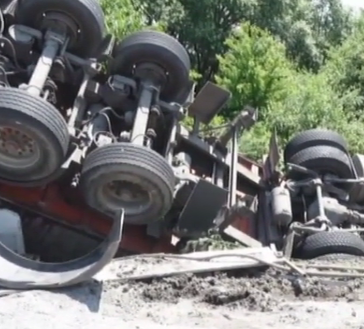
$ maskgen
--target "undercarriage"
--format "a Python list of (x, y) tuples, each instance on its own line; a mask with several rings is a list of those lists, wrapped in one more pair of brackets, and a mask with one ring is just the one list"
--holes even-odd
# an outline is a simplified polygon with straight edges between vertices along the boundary
[[(186, 49), (175, 39), (164, 33), (149, 30), (139, 31), (119, 40), (105, 33), (103, 13), (97, 0), (23, 0), (3, 3), (1, 8), (0, 53), (0, 285), (12, 289), (51, 288), (76, 284), (91, 278), (117, 255), (161, 252), (178, 254), (189, 241), (206, 237), (212, 230), (247, 247), (271, 246), (288, 257), (309, 259), (332, 253), (364, 255), (364, 244), (360, 234), (364, 221), (364, 196), (362, 185), (364, 173), (363, 155), (350, 156), (345, 140), (337, 133), (319, 128), (300, 133), (285, 146), (282, 161), (275, 134), (271, 139), (268, 155), (260, 165), (238, 153), (238, 138), (257, 121), (257, 110), (247, 106), (213, 136), (206, 137), (204, 129), (228, 102), (231, 96), (229, 91), (209, 82), (197, 93), (190, 77), (191, 63)], [(191, 116), (194, 124), (192, 129), (185, 128), (184, 121)]]
[[(3, 286), (12, 288), (49, 287), (69, 285), (86, 280), (102, 268), (117, 252), (138, 253), (158, 251), (177, 251), (186, 240), (202, 236), (209, 230), (220, 226), (225, 220), (220, 214), (227, 203), (236, 204), (236, 185), (246, 185), (254, 194), (258, 186), (257, 180), (240, 173), (237, 167), (246, 168), (238, 163), (237, 136), (243, 129), (247, 129), (256, 121), (256, 112), (250, 108), (244, 109), (228, 127), (215, 140), (205, 140), (200, 137), (200, 124), (207, 125), (229, 100), (230, 93), (210, 82), (195, 96), (194, 82), (189, 79), (191, 64), (187, 52), (177, 40), (164, 33), (146, 30), (134, 33), (120, 41), (105, 33), (103, 13), (98, 2), (82, 0), (73, 1), (29, 0), (3, 4), (2, 13), (0, 63), (1, 69), (0, 108), (2, 112), (0, 123), (0, 195), (5, 222), (17, 223), (11, 230), (4, 225), (1, 253), (5, 272), (0, 278)], [(106, 241), (86, 256), (70, 261), (106, 237)], [(195, 122), (193, 131), (188, 130), (180, 123), (188, 116), (192, 116)], [(71, 233), (59, 233), (66, 229), (91, 238), (89, 242), (80, 237), (71, 239)], [(66, 249), (54, 246), (55, 240), (52, 236), (62, 236)], [(196, 222), (195, 218), (200, 212), (203, 219)], [(228, 143), (232, 138), (234, 147), (229, 148)], [(76, 238), (79, 246), (71, 247)], [(65, 260), (69, 262), (53, 264)]]

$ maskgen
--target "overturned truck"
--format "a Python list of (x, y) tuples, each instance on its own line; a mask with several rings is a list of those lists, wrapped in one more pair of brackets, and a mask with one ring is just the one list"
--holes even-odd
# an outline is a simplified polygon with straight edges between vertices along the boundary
[[(305, 132), (297, 136), (286, 146), (284, 154), (285, 172), (279, 172), (280, 154), (274, 134), (266, 159), (259, 165), (239, 154), (237, 142), (239, 135), (255, 123), (258, 113), (248, 106), (215, 137), (202, 138), (200, 124), (208, 125), (229, 100), (231, 93), (209, 82), (195, 95), (194, 84), (190, 79), (190, 61), (186, 50), (171, 36), (155, 31), (136, 32), (119, 41), (105, 34), (103, 13), (97, 0), (24, 0), (1, 2), (0, 101), (0, 286), (17, 289), (59, 287), (78, 283), (89, 279), (119, 253), (178, 252), (187, 241), (206, 235), (212, 228), (248, 246), (276, 244), (276, 248), (296, 257), (311, 258), (334, 252), (362, 255), (364, 243), (359, 236), (361, 221), (361, 177), (363, 173), (362, 156), (349, 157), (345, 141), (337, 134), (324, 130)], [(186, 115), (194, 118), (194, 127), (190, 131), (181, 124)]]
[(285, 169), (283, 174), (278, 172), (279, 152), (275, 135), (271, 141), (271, 151), (269, 160), (266, 164), (266, 172), (265, 181), (269, 186), (269, 195), (262, 196), (259, 207), (261, 212), (259, 218), (263, 218), (270, 223), (270, 227), (265, 232), (267, 240), (279, 246), (289, 256), (304, 259), (311, 259), (330, 254), (346, 254), (358, 256), (364, 256), (364, 242), (361, 235), (364, 222), (363, 193), (364, 157), (360, 154), (350, 155), (347, 143), (343, 137), (336, 132), (324, 129), (311, 129), (297, 134), (286, 145), (283, 152), (283, 161)]
[[(228, 193), (227, 186), (236, 186), (236, 174), (229, 174), (229, 167), (236, 162), (237, 145), (233, 156), (226, 147), (229, 139), (236, 136), (241, 127), (249, 127), (256, 120), (254, 111), (247, 108), (217, 140), (206, 142), (198, 136), (200, 123), (208, 124), (230, 98), (229, 92), (211, 83), (207, 84), (195, 99), (194, 84), (190, 80), (190, 59), (185, 49), (173, 38), (163, 33), (152, 31), (141, 31), (130, 35), (120, 42), (104, 32), (104, 17), (98, 1), (75, 0), (69, 1), (32, 0), (28, 1), (12, 1), (2, 4), (1, 21), (1, 70), (0, 107), (2, 111), (0, 127), (0, 183), (3, 225), (2, 233), (0, 285), (13, 288), (52, 287), (69, 285), (88, 279), (103, 267), (119, 249), (135, 253), (177, 250), (177, 246), (170, 243), (171, 234), (181, 239), (199, 236), (213, 225), (214, 218), (226, 201)], [(93, 246), (92, 242), (73, 238), (60, 226), (65, 226), (96, 239), (107, 236), (106, 240), (92, 252), (75, 260), (54, 264), (50, 261), (64, 260), (66, 254), (79, 255)], [(187, 131), (180, 122), (188, 114), (195, 118), (194, 132)], [(49, 246), (50, 241), (58, 252), (57, 258)], [(66, 245), (70, 249), (67, 253), (60, 245)], [(207, 178), (220, 182), (215, 184)]]

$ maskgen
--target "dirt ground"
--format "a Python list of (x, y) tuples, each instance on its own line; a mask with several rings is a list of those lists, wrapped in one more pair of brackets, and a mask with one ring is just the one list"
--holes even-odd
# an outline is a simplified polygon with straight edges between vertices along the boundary
[[(205, 328), (253, 329), (257, 328), (302, 329), (310, 328), (331, 329), (355, 329), (364, 328), (364, 279), (303, 279), (272, 269), (247, 273), (211, 274), (205, 277), (189, 275), (185, 275), (143, 282), (135, 282), (123, 283), (117, 280), (87, 283), (81, 287), (52, 291), (27, 291), (0, 298), (0, 328), (35, 329), (43, 328), (66, 329), (80, 328), (87, 329), (104, 328), (151, 329), (168, 328), (172, 329)], [(122, 270), (124, 274), (141, 273), (153, 265), (164, 266), (178, 260), (130, 259), (116, 265), (115, 271)], [(340, 258), (340, 264), (349, 264), (364, 267), (364, 259), (349, 257)], [(321, 259), (315, 263), (323, 264), (328, 261)]]

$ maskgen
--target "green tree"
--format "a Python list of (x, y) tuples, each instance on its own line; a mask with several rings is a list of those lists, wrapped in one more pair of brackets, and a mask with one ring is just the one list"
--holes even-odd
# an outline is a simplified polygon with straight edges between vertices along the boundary
[(330, 76), (325, 69), (317, 75), (306, 71), (297, 71), (294, 66), (285, 56), (286, 50), (283, 44), (269, 33), (249, 24), (243, 24), (241, 30), (226, 41), (228, 49), (224, 56), (219, 56), (220, 69), (216, 79), (218, 83), (231, 91), (233, 96), (226, 115), (231, 116), (248, 104), (261, 110), (258, 124), (242, 137), (241, 144), (242, 151), (255, 159), (259, 159), (267, 150), (271, 132), (276, 131), (283, 146), (296, 132), (317, 127), (323, 127), (336, 130), (345, 135), (350, 142), (353, 150), (364, 150), (364, 138), (358, 140), (358, 136), (364, 137), (364, 129), (359, 129), (362, 121), (353, 118), (353, 111), (347, 111), (347, 107), (355, 102), (357, 92), (338, 93), (332, 85)]
[[(257, 160), (266, 152), (271, 132), (275, 130), (283, 144), (297, 131), (317, 127), (324, 127), (338, 130), (349, 140), (352, 150), (364, 152), (364, 115), (362, 109), (364, 102), (364, 17), (357, 19), (342, 6), (341, 0), (200, 0), (157, 0), (152, 2), (145, 0), (102, 0), (108, 30), (120, 39), (129, 33), (145, 27), (161, 29), (175, 37), (185, 46), (190, 55), (193, 66), (193, 76), (200, 85), (208, 80), (213, 80), (231, 91), (233, 96), (228, 108), (211, 125), (217, 125), (230, 118), (247, 104), (259, 109), (259, 123), (244, 135), (241, 141), (242, 150)], [(186, 119), (187, 126), (191, 124), (191, 119)]]
[(244, 23), (231, 37), (226, 40), (227, 52), (222, 56), (218, 56), (220, 68), (216, 78), (217, 83), (231, 91), (232, 95), (232, 99), (227, 110), (223, 113), (230, 118), (237, 112), (241, 110), (245, 105), (249, 105), (259, 109), (261, 119), (263, 121), (272, 101), (280, 99), (285, 91), (287, 78), (291, 73), (293, 66), (286, 58), (284, 45), (275, 38), (270, 33), (248, 23)]
[(131, 0), (101, 0), (101, 5), (103, 9), (105, 17), (105, 22), (108, 32), (115, 36), (117, 39), (121, 39), (128, 34), (135, 31), (139, 30), (145, 26), (146, 22), (144, 17), (141, 11), (134, 7)]
[(280, 145), (284, 145), (297, 132), (320, 127), (335, 130), (342, 134), (348, 141), (352, 152), (364, 152), (364, 119), (353, 117), (353, 112), (347, 112), (346, 106), (349, 96), (345, 97), (336, 92), (330, 85), (329, 77), (323, 73), (315, 75), (305, 72), (300, 72), (292, 75), (286, 82), (286, 90), (283, 92), (284, 96), (270, 102), (270, 109), (265, 115), (264, 121), (259, 122), (250, 132), (244, 135), (241, 141), (241, 150), (256, 159), (261, 158), (262, 154), (266, 153), (271, 132), (276, 131), (280, 141)]
[(199, 81), (201, 85), (208, 80), (212, 80), (218, 69), (218, 62), (216, 56), (224, 53), (226, 49), (225, 41), (235, 27), (239, 26), (242, 21), (251, 21), (256, 9), (257, 0), (202, 0), (198, 1), (192, 0), (159, 0), (151, 2), (146, 0), (137, 0), (138, 6), (148, 18), (149, 23), (157, 21), (165, 27), (166, 32), (177, 38), (186, 48), (189, 52), (194, 69), (201, 75)]
[(336, 46), (340, 44), (351, 31), (352, 23), (350, 12), (344, 9), (341, 0), (273, 0), (271, 1), (259, 0), (259, 12), (256, 14), (254, 23), (260, 27), (268, 30), (272, 33), (280, 38), (286, 45), (288, 57), (296, 62), (300, 67), (316, 71), (320, 68), (326, 57), (327, 50), (332, 46)]
[(227, 49), (225, 41), (240, 25), (248, 22), (269, 31), (286, 45), (287, 56), (294, 61), (302, 68), (306, 68), (317, 72), (325, 60), (327, 51), (332, 46), (336, 46), (341, 43), (350, 32), (352, 24), (350, 14), (342, 8), (341, 0), (235, 0), (202, 0), (197, 2), (193, 0), (157, 0), (152, 2), (145, 0), (136, 0), (136, 5), (143, 13), (150, 25), (156, 22), (164, 27), (165, 31), (178, 38), (181, 43), (186, 47), (191, 57), (194, 68), (201, 75), (200, 86), (208, 80), (212, 80), (217, 72), (219, 63), (216, 58), (217, 55), (223, 55)]
[(345, 107), (347, 111), (354, 111), (357, 118), (364, 116), (363, 105), (364, 107), (364, 13), (356, 23), (354, 31), (344, 42), (342, 46), (334, 48), (332, 48), (329, 54), (329, 61), (323, 69), (330, 77), (330, 82), (336, 92), (344, 96), (347, 101)]

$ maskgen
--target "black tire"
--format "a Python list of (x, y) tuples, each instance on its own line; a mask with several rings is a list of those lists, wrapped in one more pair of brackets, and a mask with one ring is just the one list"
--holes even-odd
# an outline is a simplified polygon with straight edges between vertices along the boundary
[(103, 39), (105, 29), (104, 24), (104, 16), (98, 0), (20, 0), (15, 13), (17, 24), (22, 24), (39, 30), (43, 30), (48, 27), (46, 20), (49, 15), (53, 13), (65, 15), (66, 19), (65, 21), (68, 27), (68, 36), (69, 38), (68, 51), (76, 55), (83, 57), (90, 57), (94, 56)]
[(150, 63), (155, 64), (168, 73), (165, 77), (165, 82), (161, 89), (160, 98), (167, 102), (176, 102), (181, 104), (185, 102), (188, 95), (187, 90), (190, 86), (189, 79), (189, 75), (191, 67), (190, 59), (188, 54), (184, 47), (174, 38), (162, 32), (150, 31), (140, 31), (132, 34), (125, 38), (120, 44), (115, 47), (114, 54), (115, 59), (111, 67), (111, 74), (118, 74), (129, 77), (133, 77), (134, 73), (134, 67), (139, 64), (146, 63)]
[(310, 129), (302, 132), (293, 137), (287, 144), (284, 150), (284, 159), (285, 163), (289, 162), (292, 157), (299, 152), (309, 147), (320, 146), (328, 146), (335, 147), (346, 153), (348, 152), (348, 145), (345, 139), (341, 135), (336, 132), (328, 130), (322, 129)]
[(41, 98), (30, 95), (25, 91), (13, 88), (0, 88), (0, 109), (1, 113), (0, 122), (0, 147), (5, 147), (9, 143), (14, 150), (14, 146), (17, 148), (18, 158), (26, 151), (37, 155), (36, 159), (25, 166), (15, 165), (10, 164), (18, 162), (7, 155), (8, 165), (4, 161), (4, 150), (0, 149), (0, 179), (10, 183), (31, 186), (43, 185), (52, 180), (57, 176), (56, 174), (65, 160), (69, 145), (69, 136), (67, 124), (56, 108), (52, 105)]
[(329, 262), (334, 262), (336, 263), (342, 261), (351, 261), (352, 263), (359, 260), (359, 261), (363, 260), (360, 258), (363, 256), (359, 256), (348, 254), (339, 254), (335, 253), (331, 254), (317, 257), (314, 259), (317, 260)]
[[(101, 147), (91, 152), (86, 158), (82, 169), (80, 185), (87, 204), (91, 207), (99, 211), (112, 216), (117, 215), (122, 207), (125, 209), (125, 222), (130, 224), (141, 225), (148, 224), (158, 220), (165, 216), (172, 204), (175, 179), (173, 171), (171, 167), (164, 158), (154, 151), (145, 147), (128, 143), (116, 143)], [(128, 182), (137, 185), (144, 191), (149, 193), (146, 202), (147, 206), (134, 211), (121, 203), (122, 201), (114, 199), (110, 195), (110, 189), (106, 187), (110, 183), (118, 179), (124, 182), (124, 187)]]
[(359, 236), (349, 232), (341, 231), (325, 231), (323, 232), (316, 233), (307, 237), (301, 244), (297, 246), (296, 257), (302, 259), (312, 259), (326, 255), (335, 254), (344, 254), (358, 256), (364, 256), (364, 242)]
[[(312, 147), (308, 147), (297, 153), (291, 158), (289, 162), (300, 166), (305, 167), (320, 174), (333, 174), (340, 178), (354, 178), (354, 175), (351, 164), (348, 154), (341, 150), (337, 148), (330, 146), (314, 146)], [(295, 177), (300, 174), (294, 174)]]

